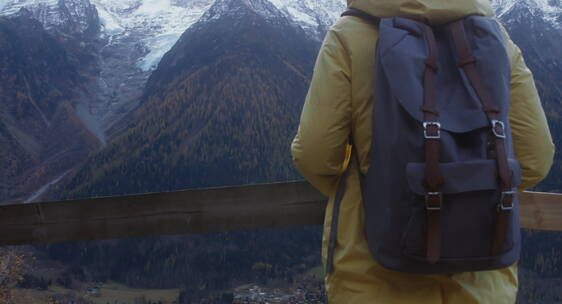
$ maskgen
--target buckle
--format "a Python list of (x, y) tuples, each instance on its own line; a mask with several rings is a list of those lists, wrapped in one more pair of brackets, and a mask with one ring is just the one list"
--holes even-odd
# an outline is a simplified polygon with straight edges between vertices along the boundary
[(513, 209), (513, 201), (515, 194), (515, 190), (510, 190), (512, 191), (502, 191), (500, 201), (498, 204), (497, 209), (499, 211), (509, 211)]
[(428, 192), (425, 196), (426, 211), (427, 210), (441, 210), (443, 196), (441, 192)]
[[(499, 138), (505, 139), (506, 138), (505, 131), (505, 126), (503, 122), (498, 120), (491, 120), (492, 127), (492, 131), (495, 136)], [(499, 131), (495, 129), (498, 127), (500, 128)]]
[[(440, 139), (440, 132), (441, 124), (438, 122), (423, 122), (424, 134), (424, 138), (427, 139)], [(433, 126), (437, 127), (437, 130), (436, 135), (429, 135), (428, 132), (428, 127), (431, 127), (429, 126)]]

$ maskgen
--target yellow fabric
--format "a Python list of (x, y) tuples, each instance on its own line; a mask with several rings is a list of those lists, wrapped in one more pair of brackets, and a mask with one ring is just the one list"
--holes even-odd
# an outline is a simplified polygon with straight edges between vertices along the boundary
[[(303, 108), (300, 126), (292, 144), (292, 151), (294, 163), (306, 179), (329, 198), (325, 219), (322, 258), (325, 265), (333, 199), (337, 184), (349, 154), (347, 146), (349, 133), (353, 135), (361, 170), (365, 174), (370, 165), (368, 156), (371, 142), (370, 133), (371, 128), (373, 67), (377, 30), (375, 26), (355, 17), (342, 17), (328, 32), (319, 53), (309, 91)], [(407, 303), (514, 303), (517, 289), (517, 269), (515, 265), (501, 270), (444, 275), (418, 275), (401, 273), (383, 268), (374, 261), (369, 253), (363, 231), (363, 211), (360, 193), (357, 162), (351, 159), (351, 168), (341, 206), (334, 258), (334, 271), (326, 277), (326, 287), (330, 304)], [(512, 63), (512, 83), (510, 117), (516, 156), (522, 168), (522, 182), (520, 190), (530, 187), (545, 177), (552, 163), (554, 147), (531, 73), (526, 67), (520, 52), (504, 31), (507, 51)], [(401, 16), (425, 20), (436, 25), (472, 14), (492, 16), (493, 12), (487, 0), (465, 0), (461, 1), (435, 0), (353, 0), (349, 6), (383, 17)]]

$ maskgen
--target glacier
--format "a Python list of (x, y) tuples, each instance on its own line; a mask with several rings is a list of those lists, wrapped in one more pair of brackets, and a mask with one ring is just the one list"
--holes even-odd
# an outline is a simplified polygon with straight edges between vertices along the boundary
[(116, 43), (120, 40), (134, 34), (147, 50), (144, 57), (138, 59), (137, 66), (145, 72), (153, 70), (163, 56), (177, 41), (183, 32), (198, 20), (212, 4), (211, 0), (190, 1), (185, 3), (169, 0), (147, 0), (143, 1), (133, 0), (116, 1), (102, 0), (93, 0), (93, 4), (97, 7), (102, 27), (102, 36), (107, 37), (111, 43)]

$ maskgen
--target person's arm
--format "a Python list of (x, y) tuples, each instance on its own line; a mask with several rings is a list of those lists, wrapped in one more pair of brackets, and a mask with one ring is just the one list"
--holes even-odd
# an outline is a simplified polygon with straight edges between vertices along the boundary
[(546, 177), (552, 165), (555, 148), (552, 139), (547, 122), (534, 81), (533, 76), (531, 72), (526, 65), (520, 50), (510, 39), (506, 31), (502, 28), (506, 44), (506, 48), (511, 60), (512, 73), (511, 76), (511, 101), (509, 117), (512, 133), (516, 159), (520, 162), (522, 176), (521, 183), (517, 189), (521, 191), (532, 187)]
[(350, 133), (351, 107), (350, 63), (346, 52), (335, 32), (329, 31), (319, 52), (309, 90), (304, 105), (298, 130), (291, 147), (294, 164), (305, 178), (320, 191), (329, 196), (335, 191), (337, 179), (341, 173), (346, 153), (346, 147)]

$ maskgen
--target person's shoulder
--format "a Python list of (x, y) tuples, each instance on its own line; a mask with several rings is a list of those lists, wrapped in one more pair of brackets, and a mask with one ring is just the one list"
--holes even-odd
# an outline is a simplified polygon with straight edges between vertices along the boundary
[(339, 34), (346, 34), (348, 35), (353, 33), (369, 31), (367, 32), (376, 32), (377, 26), (367, 21), (357, 17), (351, 16), (342, 16), (331, 26), (329, 30)]
[(369, 22), (354, 16), (342, 16), (329, 29), (327, 34), (325, 43), (338, 45), (349, 53), (353, 53), (355, 51), (361, 51), (364, 47), (364, 43), (373, 44), (378, 34), (378, 30), (377, 26)]
[(340, 44), (345, 48), (351, 47), (360, 41), (365, 40), (375, 39), (378, 34), (377, 26), (360, 18), (351, 16), (342, 16), (328, 29), (327, 37), (333, 39), (337, 39)]

